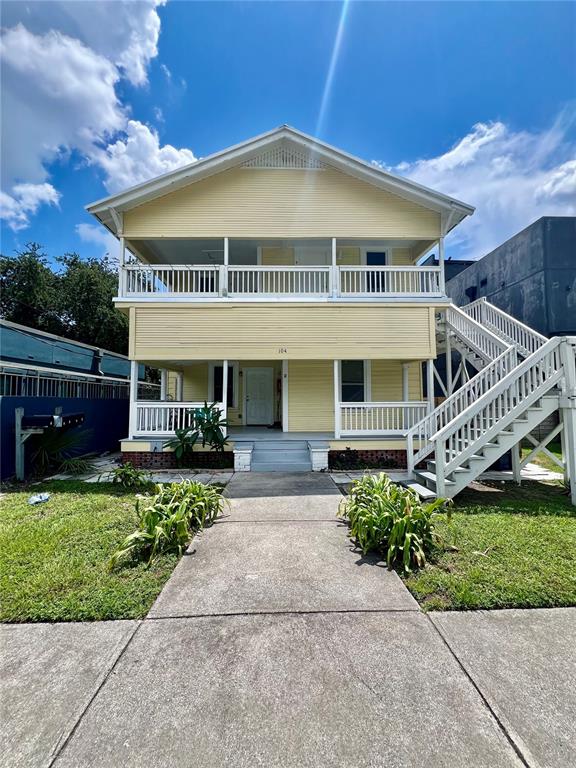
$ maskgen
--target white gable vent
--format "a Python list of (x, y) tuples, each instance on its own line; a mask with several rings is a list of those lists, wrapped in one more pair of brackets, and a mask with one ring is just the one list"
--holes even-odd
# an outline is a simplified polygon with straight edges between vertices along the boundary
[(241, 166), (251, 168), (290, 169), (321, 169), (327, 166), (309, 153), (294, 147), (277, 146), (271, 148), (260, 154), (246, 161)]

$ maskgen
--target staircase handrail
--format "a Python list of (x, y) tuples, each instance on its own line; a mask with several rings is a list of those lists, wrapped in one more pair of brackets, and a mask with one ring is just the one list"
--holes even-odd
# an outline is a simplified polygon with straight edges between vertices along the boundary
[(512, 345), (490, 330), (484, 327), (481, 323), (453, 304), (450, 304), (446, 309), (446, 321), (457, 334), (467, 343), (490, 362), (496, 358), (503, 352), (510, 348)]
[(526, 358), (548, 341), (547, 337), (541, 334), (489, 302), (484, 296), (461, 308), (461, 310), (477, 321), (495, 329), (497, 334), (501, 333), (501, 338), (508, 340), (515, 345)]
[[(407, 443), (408, 469), (412, 471), (415, 464), (435, 449), (430, 439), (451, 422), (467, 408), (469, 404), (475, 401), (492, 387), (496, 381), (500, 381), (506, 373), (513, 369), (517, 363), (517, 354), (513, 347), (508, 347), (495, 359), (424, 417), (406, 433)], [(414, 455), (413, 448), (414, 440), (420, 440), (420, 446), (418, 450)]]
[[(442, 463), (444, 476), (449, 473), (478, 450), (478, 439), (482, 436), (482, 445), (503, 428), (502, 422), (510, 420), (553, 387), (563, 377), (563, 368), (559, 347), (563, 340), (560, 336), (550, 339), (531, 355), (525, 359), (445, 426), (428, 439), (436, 448), (437, 467)], [(439, 462), (438, 447), (444, 446), (442, 459), (448, 458), (447, 462)], [(466, 436), (458, 437), (457, 432), (466, 429)]]

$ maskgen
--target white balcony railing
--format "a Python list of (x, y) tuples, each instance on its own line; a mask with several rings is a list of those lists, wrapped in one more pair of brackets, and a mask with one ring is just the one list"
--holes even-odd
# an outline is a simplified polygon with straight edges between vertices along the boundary
[(405, 401), (401, 402), (379, 402), (339, 403), (339, 423), (336, 431), (342, 436), (379, 435), (403, 435), (426, 415), (429, 407), (428, 402), (418, 401)]
[[(135, 410), (133, 436), (149, 436), (168, 437), (174, 435), (176, 429), (182, 429), (193, 425), (194, 417), (194, 410), (204, 406), (204, 402), (189, 402), (137, 401), (132, 405)], [(223, 407), (221, 403), (216, 403), (222, 412)]]
[(440, 284), (440, 268), (434, 267), (377, 267), (355, 266), (343, 266), (339, 268), (340, 280), (340, 295), (345, 296), (408, 296), (418, 295), (437, 296), (441, 295)]
[(248, 266), (230, 266), (228, 270), (228, 296), (265, 296), (286, 295), (306, 297), (310, 296), (325, 297), (330, 295), (332, 286), (331, 275), (331, 268), (324, 266), (312, 267), (290, 266), (284, 267)]
[(119, 298), (160, 297), (228, 298), (235, 299), (260, 297), (295, 298), (375, 298), (398, 297), (442, 297), (441, 280), (441, 269), (437, 267), (308, 266), (162, 265), (129, 264), (121, 268)]

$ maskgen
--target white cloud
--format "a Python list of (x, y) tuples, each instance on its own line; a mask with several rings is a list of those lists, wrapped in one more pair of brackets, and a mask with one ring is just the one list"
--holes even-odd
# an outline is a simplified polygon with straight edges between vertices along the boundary
[(83, 242), (99, 245), (102, 247), (102, 256), (108, 256), (111, 262), (118, 263), (119, 255), (119, 246), (118, 241), (115, 236), (101, 226), (87, 223), (81, 223), (75, 226), (76, 232)]
[(24, 183), (13, 186), (12, 194), (0, 192), (0, 216), (14, 232), (24, 229), (29, 225), (29, 217), (35, 214), (42, 204), (58, 205), (60, 196), (56, 189), (49, 183), (34, 184)]
[[(42, 203), (54, 203), (54, 197), (45, 192), (48, 187), (58, 194), (49, 183), (49, 166), (56, 160), (64, 160), (75, 150), (91, 165), (103, 165), (107, 189), (119, 189), (194, 160), (193, 152), (160, 145), (157, 134), (138, 121), (129, 119), (129, 111), (120, 101), (116, 89), (120, 79), (125, 78), (135, 85), (146, 84), (148, 64), (157, 54), (160, 20), (156, 9), (166, 0), (140, 0), (136, 2), (38, 2), (5, 4), (0, 50), (3, 77), (2, 106), (4, 121), (2, 148), (2, 184), (6, 209), (4, 216), (14, 228), (23, 228)], [(22, 185), (32, 185), (45, 191), (33, 206), (22, 200)]]
[(115, 93), (115, 86), (120, 76), (115, 66), (80, 42), (53, 31), (37, 37), (20, 24), (3, 32), (0, 47), (0, 59), (3, 71), (3, 112), (5, 119), (3, 142), (2, 177), (4, 186), (22, 181), (37, 183), (45, 180), (47, 176), (45, 165), (55, 159), (61, 152), (75, 148), (85, 152), (89, 151), (94, 141), (103, 140), (124, 126), (126, 119), (125, 113)]
[(160, 146), (158, 134), (147, 126), (137, 121), (129, 120), (124, 136), (94, 155), (94, 161), (104, 170), (106, 177), (104, 182), (108, 191), (112, 193), (146, 181), (154, 177), (191, 163), (197, 160), (190, 149), (178, 149), (170, 145)]
[(568, 138), (575, 116), (565, 111), (550, 129), (539, 133), (513, 131), (501, 122), (475, 124), (469, 133), (446, 152), (433, 158), (401, 163), (390, 170), (477, 207), (475, 214), (455, 229), (448, 242), (451, 253), (462, 258), (479, 258), (542, 215), (576, 215), (576, 163), (574, 159), (574, 145)]
[(147, 69), (151, 60), (157, 56), (161, 22), (156, 9), (165, 4), (166, 0), (115, 0), (111, 2), (88, 0), (63, 0), (57, 1), (41, 0), (36, 2), (6, 3), (3, 9), (3, 26), (9, 28), (21, 23), (33, 34), (40, 36), (54, 29), (66, 36), (77, 40), (121, 69), (123, 75), (134, 85), (144, 85), (147, 80)]

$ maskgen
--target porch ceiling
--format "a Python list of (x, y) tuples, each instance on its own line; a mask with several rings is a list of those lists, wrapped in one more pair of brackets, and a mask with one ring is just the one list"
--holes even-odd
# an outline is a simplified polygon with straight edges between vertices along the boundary
[[(223, 264), (224, 248), (223, 238), (199, 238), (197, 239), (154, 239), (129, 241), (128, 247), (147, 263), (154, 264)], [(256, 265), (258, 247), (317, 247), (321, 245), (331, 248), (331, 238), (290, 239), (290, 238), (273, 240), (259, 239), (229, 239), (229, 260), (232, 265)], [(413, 248), (418, 255), (425, 253), (435, 241), (410, 239), (398, 240), (387, 239), (377, 240), (347, 239), (339, 238), (337, 242), (338, 247), (365, 247), (368, 243), (372, 246), (384, 249), (403, 248)]]

